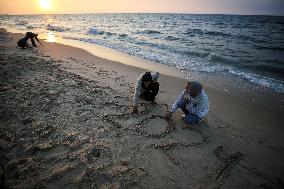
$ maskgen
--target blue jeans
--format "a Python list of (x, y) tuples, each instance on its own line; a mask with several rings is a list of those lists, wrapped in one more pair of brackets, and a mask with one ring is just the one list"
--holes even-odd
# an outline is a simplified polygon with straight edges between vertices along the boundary
[(184, 119), (186, 123), (191, 124), (199, 124), (201, 120), (201, 119), (198, 115), (190, 113), (188, 111), (186, 108), (186, 104), (188, 104), (184, 101), (180, 101), (178, 105), (178, 109), (179, 107), (185, 114), (185, 119)]

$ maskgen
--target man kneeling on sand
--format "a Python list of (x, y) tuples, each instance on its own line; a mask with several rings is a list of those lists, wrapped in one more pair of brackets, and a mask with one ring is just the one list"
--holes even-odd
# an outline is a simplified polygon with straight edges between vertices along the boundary
[(167, 113), (166, 117), (169, 119), (171, 118), (173, 113), (179, 108), (186, 114), (182, 116), (182, 119), (184, 119), (186, 123), (191, 124), (199, 124), (207, 114), (209, 110), (209, 104), (208, 97), (203, 89), (202, 85), (197, 81), (190, 81), (192, 82), (188, 82), (187, 87), (186, 85), (185, 89), (177, 99), (175, 103), (172, 106), (171, 110)]
[(159, 83), (157, 82), (159, 77), (159, 72), (155, 72), (151, 73), (149, 72), (148, 72), (141, 74), (137, 79), (136, 88), (135, 86), (135, 91), (133, 99), (133, 113), (138, 113), (138, 101), (140, 98), (145, 100), (154, 102), (155, 100), (156, 95), (158, 94), (159, 88)]

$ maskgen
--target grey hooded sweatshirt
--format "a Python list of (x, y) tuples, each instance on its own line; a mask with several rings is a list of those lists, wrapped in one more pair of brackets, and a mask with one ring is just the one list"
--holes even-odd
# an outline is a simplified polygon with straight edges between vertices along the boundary
[(189, 113), (198, 115), (198, 117), (202, 119), (208, 114), (209, 108), (209, 102), (208, 97), (204, 90), (202, 90), (201, 94), (194, 98), (192, 97), (184, 90), (180, 95), (172, 106), (170, 112), (174, 112), (178, 109), (179, 105), (181, 102), (185, 102), (186, 104), (186, 108), (189, 112)]

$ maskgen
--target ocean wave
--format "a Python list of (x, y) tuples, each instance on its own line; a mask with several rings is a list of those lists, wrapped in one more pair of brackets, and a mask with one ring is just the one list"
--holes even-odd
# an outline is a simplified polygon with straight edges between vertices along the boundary
[(28, 29), (34, 29), (35, 27), (31, 25), (28, 25), (28, 22), (24, 21), (17, 21), (15, 24), (15, 26), (19, 29), (23, 29), (21, 30)]
[(252, 37), (244, 35), (239, 34), (237, 35), (216, 31), (210, 31), (199, 29), (192, 29), (188, 28), (183, 34), (187, 35), (191, 37), (197, 36), (201, 36), (205, 35), (210, 36), (215, 36), (227, 38), (231, 38), (243, 40), (248, 40), (254, 42), (261, 42), (259, 41), (258, 41)]
[(104, 31), (101, 31), (99, 30), (95, 27), (91, 27), (90, 29), (89, 27), (88, 34), (96, 35), (100, 35), (104, 34)]
[(228, 37), (232, 37), (232, 35), (231, 34), (217, 31), (209, 31), (200, 29), (196, 29), (188, 28), (187, 29), (183, 34), (192, 36), (201, 35), (201, 36), (204, 35), (215, 36)]
[(46, 29), (50, 31), (63, 32), (71, 30), (68, 28), (67, 28), (60, 26), (55, 26), (51, 24), (48, 24), (46, 28)]
[(219, 65), (211, 65), (204, 63), (202, 64), (198, 61), (191, 60), (188, 60), (184, 61), (180, 61), (176, 64), (176, 68), (180, 70), (184, 70), (198, 72), (214, 73), (219, 72), (217, 73), (224, 72), (228, 72), (229, 68), (225, 66)]
[(146, 30), (137, 32), (135, 33), (139, 34), (149, 34), (147, 35), (156, 34), (163, 34), (161, 32), (154, 30)]
[(129, 35), (125, 34), (119, 34), (119, 37), (121, 38), (125, 38)]
[(182, 34), (189, 35), (197, 35), (195, 34), (203, 35), (203, 30), (199, 29), (197, 29), (187, 28), (185, 32)]
[(24, 26), (28, 24), (28, 22), (24, 21), (16, 21), (15, 25), (18, 26), (16, 25)]
[(243, 72), (236, 70), (231, 70), (228, 72), (236, 76), (241, 77), (251, 82), (263, 87), (269, 88), (275, 91), (280, 93), (284, 93), (284, 82), (276, 79), (270, 78), (263, 76), (258, 75), (253, 73)]
[(166, 45), (162, 44), (160, 44), (149, 42), (145, 40), (133, 40), (132, 42), (137, 45), (145, 47), (152, 47), (156, 49), (162, 50), (166, 50), (170, 49), (170, 47)]
[[(96, 27), (93, 27), (89, 28), (89, 29), (87, 33), (91, 35), (101, 35), (114, 36), (118, 34), (106, 31), (102, 31), (96, 28)], [(127, 34), (122, 34), (118, 36), (122, 37)]]
[(190, 57), (194, 56), (195, 57), (199, 57), (204, 58), (210, 55), (211, 54), (207, 52), (193, 51), (188, 50), (184, 51), (178, 51), (176, 52), (187, 56)]
[(269, 42), (265, 40), (267, 39), (260, 39), (258, 38), (257, 40), (257, 36), (253, 37), (254, 36), (240, 35), (235, 35), (232, 37), (240, 40), (241, 40), (245, 42), (246, 41), (250, 41), (257, 44), (260, 43), (266, 43)]
[(205, 31), (204, 34), (214, 36), (229, 37), (233, 36), (232, 35), (227, 33), (215, 31)]
[(180, 40), (180, 38), (171, 36), (167, 36), (166, 38), (165, 36), (165, 40), (174, 41)]
[(243, 71), (234, 68), (226, 67), (228, 66), (216, 65), (207, 65), (203, 64), (201, 65), (193, 61), (189, 61), (191, 62), (185, 62), (181, 64), (177, 64), (176, 67), (177, 69), (182, 70), (193, 71), (198, 72), (215, 73), (226, 72), (238, 77), (242, 78), (261, 87), (264, 87), (272, 90), (279, 93), (284, 93), (284, 81), (268, 77), (254, 73), (251, 73), (247, 71), (241, 70)]
[(253, 41), (255, 40), (250, 37), (245, 35), (235, 35), (235, 38), (242, 40), (248, 40)]

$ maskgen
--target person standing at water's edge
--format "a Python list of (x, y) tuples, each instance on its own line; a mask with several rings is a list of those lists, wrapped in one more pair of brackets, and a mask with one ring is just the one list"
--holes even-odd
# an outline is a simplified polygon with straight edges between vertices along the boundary
[(133, 99), (133, 113), (138, 113), (138, 102), (140, 98), (145, 100), (154, 102), (155, 100), (156, 95), (158, 94), (159, 88), (159, 83), (157, 82), (159, 77), (159, 72), (155, 72), (149, 73), (151, 72), (147, 72), (142, 74), (137, 78), (136, 88), (135, 86), (135, 91)]
[(186, 123), (191, 124), (199, 124), (204, 118), (208, 113), (209, 109), (209, 102), (208, 97), (204, 90), (203, 89), (202, 85), (197, 81), (192, 81), (187, 83), (187, 85), (184, 90), (172, 106), (172, 107), (168, 114), (166, 115), (169, 120), (171, 118), (173, 113), (179, 108), (185, 113), (185, 115), (181, 117), (184, 119)]

